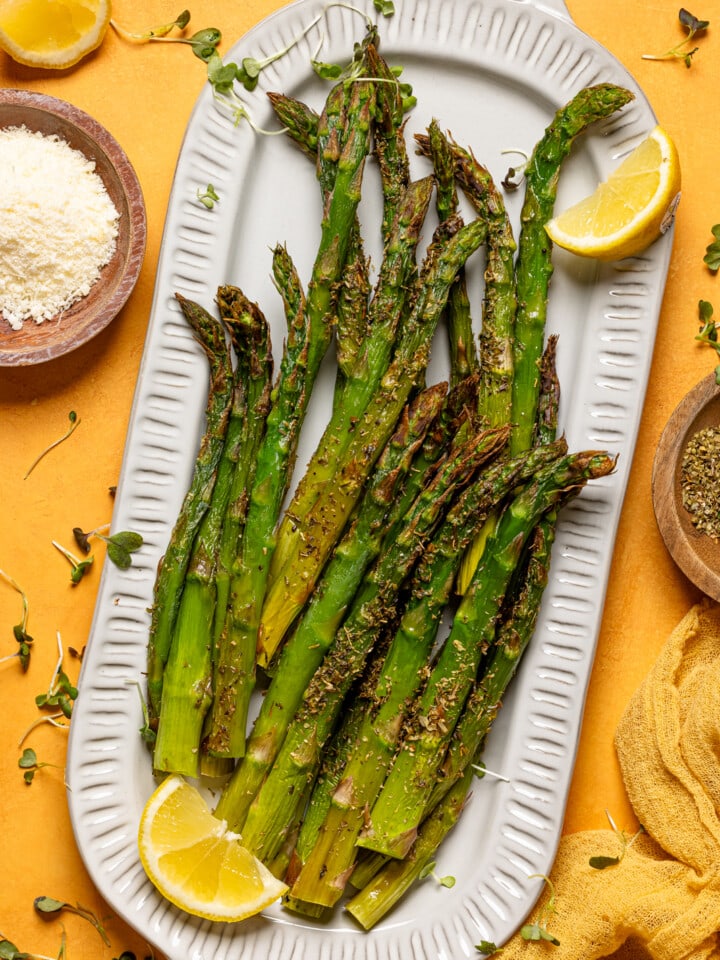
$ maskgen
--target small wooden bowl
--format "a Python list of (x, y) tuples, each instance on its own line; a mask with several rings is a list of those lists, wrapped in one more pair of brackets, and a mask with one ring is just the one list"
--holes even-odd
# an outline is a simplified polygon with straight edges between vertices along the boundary
[(87, 114), (68, 103), (50, 96), (21, 90), (0, 89), (0, 128), (19, 126), (48, 135), (56, 134), (95, 163), (95, 168), (119, 214), (117, 243), (114, 254), (87, 295), (62, 314), (38, 324), (32, 319), (25, 321), (21, 330), (15, 332), (0, 315), (0, 367), (36, 364), (58, 357), (84, 344), (107, 326), (122, 308), (135, 285), (143, 260), (146, 243), (146, 213), (141, 187), (127, 156), (107, 130)]
[(657, 523), (667, 548), (674, 560), (686, 576), (709, 597), (720, 601), (720, 542), (696, 529), (683, 505), (681, 486), (681, 469), (687, 443), (701, 429), (720, 426), (720, 390), (713, 372), (687, 394), (672, 414), (661, 436), (655, 456), (652, 477), (652, 498)]

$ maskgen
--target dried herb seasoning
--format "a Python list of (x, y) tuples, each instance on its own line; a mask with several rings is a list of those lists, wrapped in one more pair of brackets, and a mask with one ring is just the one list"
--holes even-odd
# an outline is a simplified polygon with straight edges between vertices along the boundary
[(720, 427), (708, 427), (698, 431), (690, 438), (685, 449), (681, 470), (681, 489), (683, 506), (688, 513), (693, 524), (699, 531), (720, 540)]

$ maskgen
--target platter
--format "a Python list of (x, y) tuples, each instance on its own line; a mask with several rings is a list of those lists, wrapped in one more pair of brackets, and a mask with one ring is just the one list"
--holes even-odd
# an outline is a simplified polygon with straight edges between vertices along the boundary
[[(105, 566), (73, 716), (67, 772), (69, 806), (79, 849), (95, 884), (112, 908), (171, 960), (247, 960), (252, 957), (358, 958), (474, 956), (480, 939), (501, 944), (517, 928), (539, 894), (557, 848), (602, 611), (613, 546), (640, 418), (672, 240), (672, 230), (640, 257), (603, 266), (556, 252), (547, 332), (559, 334), (558, 371), (562, 388), (561, 425), (571, 449), (601, 448), (619, 456), (617, 472), (587, 489), (562, 515), (537, 632), (490, 738), (485, 760), (508, 780), (479, 779), (461, 822), (439, 851), (439, 870), (457, 878), (452, 890), (423, 882), (371, 933), (363, 933), (340, 911), (328, 926), (293, 917), (276, 907), (237, 927), (189, 918), (161, 898), (146, 878), (137, 856), (136, 837), (141, 810), (154, 785), (148, 755), (139, 735), (145, 648), (155, 572), (187, 487), (200, 434), (207, 382), (206, 363), (174, 305), (176, 291), (211, 308), (218, 284), (235, 283), (261, 305), (271, 323), (276, 352), (282, 343), (281, 304), (270, 279), (270, 250), (284, 241), (306, 279), (319, 234), (319, 193), (311, 166), (284, 138), (259, 135), (245, 122), (237, 124), (207, 88), (195, 106), (179, 158), (167, 217), (145, 350), (136, 392), (114, 516), (115, 528), (139, 531), (146, 543), (127, 572)], [(619, 116), (599, 125), (580, 142), (562, 173), (558, 207), (587, 194), (656, 124), (652, 110), (632, 79), (611, 56), (572, 24), (562, 4), (496, 0), (449, 4), (439, 0), (398, 1), (395, 16), (380, 21), (381, 50), (390, 64), (401, 64), (419, 102), (408, 121), (408, 139), (435, 118), (462, 144), (470, 145), (499, 183), (514, 159), (506, 151), (530, 151), (557, 109), (582, 87), (606, 80), (630, 87), (637, 97)], [(264, 94), (276, 89), (320, 107), (328, 89), (308, 67), (312, 56), (331, 62), (346, 62), (364, 31), (363, 18), (345, 6), (324, 7), (315, 0), (300, 0), (261, 23), (228, 52), (229, 59), (264, 58), (289, 44), (317, 16), (319, 25), (265, 70), (254, 93), (242, 95), (257, 126), (275, 127)], [(333, 387), (331, 371), (318, 384), (299, 450), (299, 472), (323, 426), (318, 414)], [(435, 344), (428, 380), (442, 380), (447, 360), (442, 342)], [(196, 200), (210, 182), (221, 199), (210, 210)], [(516, 231), (522, 191), (506, 195)], [(479, 296), (482, 262), (472, 265), (469, 286)], [(363, 200), (363, 227), (376, 221), (377, 210)], [(413, 172), (428, 172), (420, 158), (412, 156)]]

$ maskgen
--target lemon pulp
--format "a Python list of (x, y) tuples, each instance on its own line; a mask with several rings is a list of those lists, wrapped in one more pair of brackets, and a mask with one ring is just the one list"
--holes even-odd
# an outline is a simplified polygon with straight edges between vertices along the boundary
[(64, 68), (75, 63), (101, 43), (110, 19), (110, 0), (8, 0), (0, 5), (0, 46), (15, 59), (28, 65), (52, 68)]

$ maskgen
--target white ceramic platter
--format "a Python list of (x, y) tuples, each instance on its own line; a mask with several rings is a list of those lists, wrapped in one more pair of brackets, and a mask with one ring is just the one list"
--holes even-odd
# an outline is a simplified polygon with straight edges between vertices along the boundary
[[(639, 422), (672, 240), (669, 233), (642, 257), (603, 267), (556, 252), (547, 330), (559, 333), (559, 371), (563, 392), (561, 423), (572, 449), (603, 448), (620, 455), (617, 473), (587, 489), (563, 514), (537, 633), (490, 739), (486, 763), (510, 781), (479, 780), (459, 825), (440, 850), (438, 871), (458, 878), (453, 890), (423, 882), (371, 933), (362, 933), (340, 911), (328, 929), (275, 909), (238, 927), (191, 919), (165, 902), (147, 881), (137, 856), (136, 833), (141, 810), (154, 785), (148, 755), (138, 735), (148, 616), (155, 571), (188, 485), (200, 434), (207, 383), (206, 364), (174, 304), (175, 290), (211, 308), (218, 284), (236, 283), (265, 309), (279, 350), (283, 324), (279, 298), (270, 281), (270, 248), (283, 241), (307, 279), (319, 233), (319, 194), (312, 166), (284, 137), (260, 137), (246, 123), (235, 125), (206, 89), (195, 107), (179, 159), (165, 229), (153, 305), (116, 504), (115, 528), (140, 531), (146, 544), (126, 573), (106, 564), (71, 729), (67, 777), (69, 804), (79, 850), (107, 903), (171, 960), (292, 960), (473, 957), (480, 939), (501, 943), (518, 927), (542, 888), (535, 875), (548, 873), (559, 839), (619, 516)], [(611, 56), (574, 26), (560, 0), (542, 5), (518, 0), (396, 0), (396, 14), (379, 22), (382, 52), (391, 64), (401, 64), (419, 100), (408, 125), (408, 137), (436, 118), (460, 143), (470, 145), (499, 182), (517, 157), (502, 153), (514, 147), (529, 152), (558, 108), (584, 86), (608, 80), (634, 89), (635, 102), (579, 141), (562, 175), (558, 207), (589, 192), (655, 125), (653, 113), (633, 81)], [(320, 108), (328, 88), (308, 67), (313, 56), (326, 61), (345, 62), (364, 31), (363, 17), (339, 5), (326, 11), (316, 29), (262, 74), (257, 90), (243, 98), (258, 125), (276, 127), (264, 94), (282, 90)], [(300, 0), (260, 24), (229, 51), (228, 58), (265, 57), (289, 43), (323, 10), (318, 0)], [(319, 413), (333, 375), (325, 370), (300, 446), (300, 468), (323, 426)], [(361, 211), (372, 253), (377, 208), (369, 201)], [(210, 211), (195, 196), (211, 182), (221, 199)], [(430, 379), (442, 378), (446, 352), (438, 341)], [(506, 197), (516, 228), (522, 190)], [(377, 193), (372, 164), (368, 165), (368, 193)], [(413, 155), (414, 172), (428, 172), (426, 163)], [(479, 290), (482, 260), (471, 267)]]

